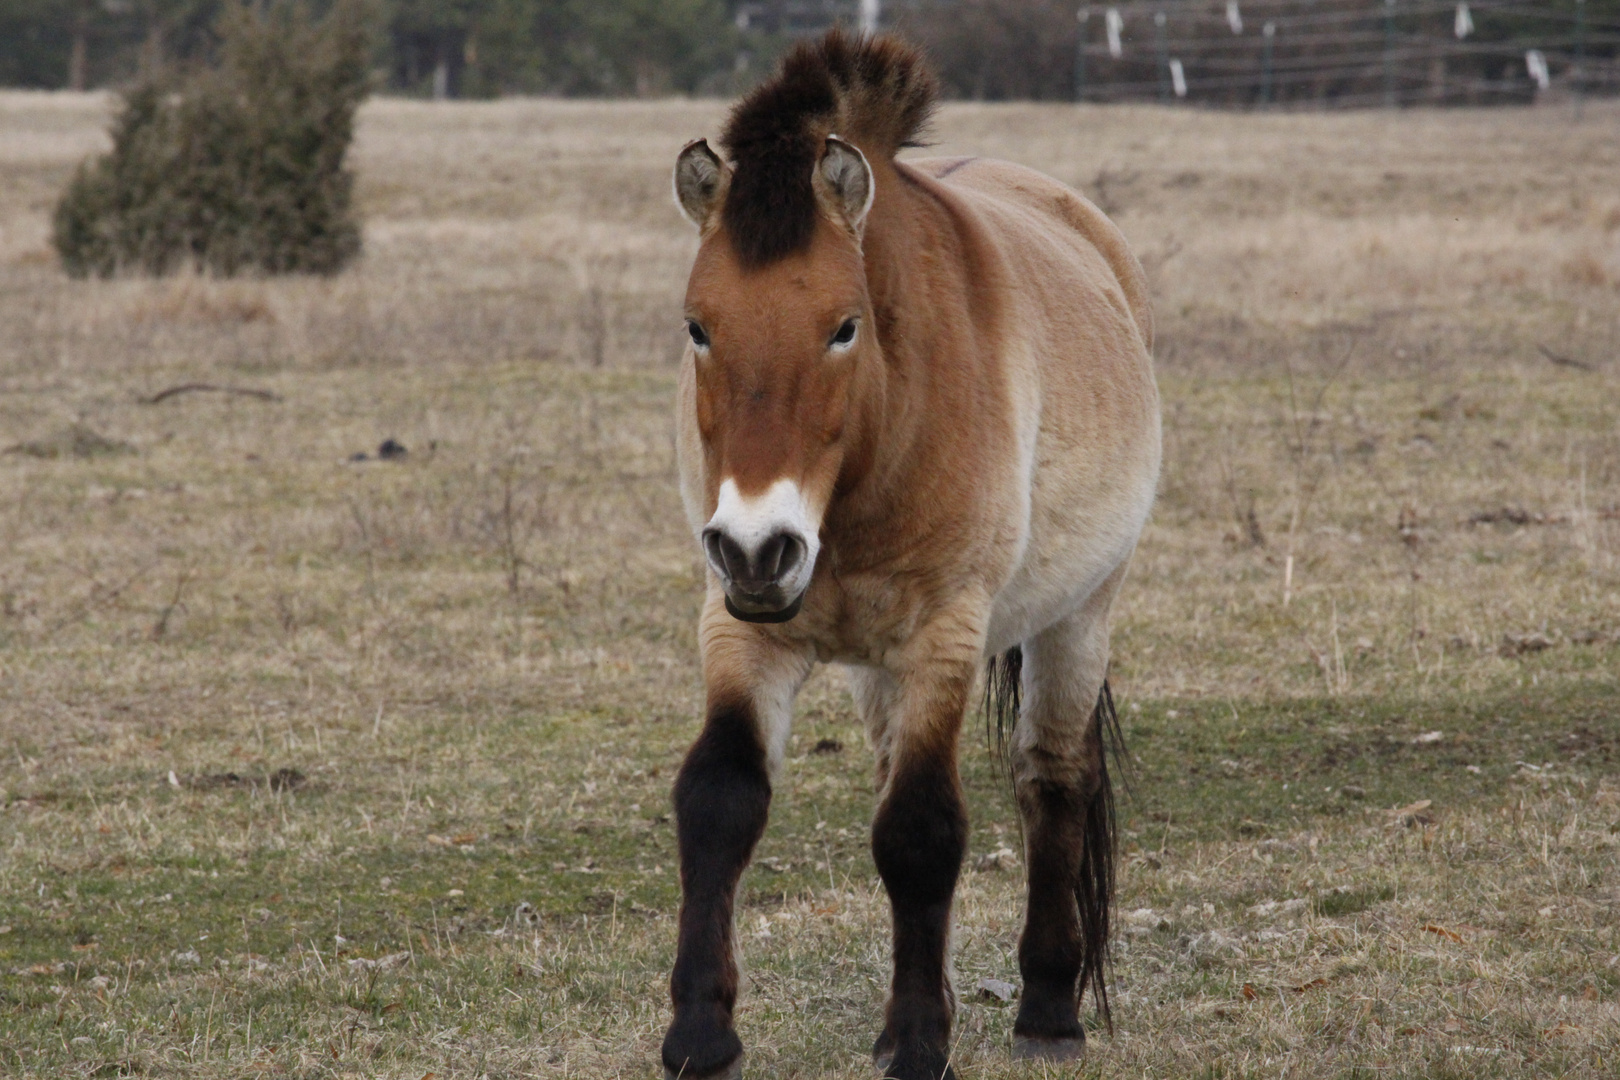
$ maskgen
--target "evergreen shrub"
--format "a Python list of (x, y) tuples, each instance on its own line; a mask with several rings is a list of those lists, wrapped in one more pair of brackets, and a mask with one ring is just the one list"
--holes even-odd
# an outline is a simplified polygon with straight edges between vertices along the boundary
[(113, 150), (81, 165), (55, 210), (53, 240), (68, 274), (79, 277), (135, 271), (162, 274), (188, 268), (226, 276), (245, 272), (334, 274), (360, 252), (360, 232), (353, 205), (353, 175), (344, 165), (357, 109), (367, 94), (369, 46), (363, 0), (340, 0), (318, 21), (297, 0), (271, 0), (267, 8), (232, 1), (221, 16), (218, 63), (183, 73), (171, 72), (143, 79), (123, 94), (122, 107), (112, 126)]

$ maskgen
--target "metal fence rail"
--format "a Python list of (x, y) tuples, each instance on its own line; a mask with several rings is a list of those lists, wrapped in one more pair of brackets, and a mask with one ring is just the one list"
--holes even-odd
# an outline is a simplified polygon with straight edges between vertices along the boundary
[(1620, 92), (1620, 23), (1590, 18), (1580, 0), (1565, 9), (1521, 0), (1235, 0), (1168, 0), (1079, 7), (1075, 73), (1075, 96), (1084, 100), (1161, 100), (1226, 105), (1311, 104), (1323, 106), (1486, 104), (1529, 101), (1545, 95), (1610, 95)]
[(834, 24), (896, 26), (951, 58), (980, 65), (1029, 63), (1031, 57), (993, 54), (995, 33), (975, 38), (973, 28), (1014, 28), (1072, 57), (1072, 75), (1057, 71), (1057, 93), (1066, 82), (1073, 98), (1089, 101), (1154, 101), (1225, 107), (1334, 107), (1527, 103), (1538, 99), (1620, 94), (1620, 1), (1589, 0), (1122, 0), (1118, 3), (1056, 4), (1039, 0), (761, 0), (738, 5), (738, 26), (801, 37)]

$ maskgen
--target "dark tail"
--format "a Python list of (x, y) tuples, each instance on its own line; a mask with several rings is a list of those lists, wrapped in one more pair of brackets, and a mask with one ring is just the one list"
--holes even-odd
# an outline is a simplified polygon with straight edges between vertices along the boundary
[(1021, 685), (1022, 653), (1021, 646), (1014, 646), (1000, 655), (994, 656), (987, 662), (983, 710), (985, 718), (987, 740), (996, 756), (1003, 764), (1007, 763), (1006, 747), (1008, 735), (1016, 724), (1021, 704)]
[(1106, 968), (1110, 965), (1111, 919), (1114, 893), (1117, 840), (1117, 818), (1109, 758), (1119, 767), (1124, 763), (1124, 742), (1110, 687), (1105, 679), (1092, 717), (1100, 744), (1098, 784), (1086, 808), (1081, 860), (1075, 884), (1083, 959), (1078, 983), (1082, 994), (1089, 985), (1100, 1018), (1113, 1034), (1106, 982)]
[[(1111, 920), (1116, 881), (1117, 817), (1110, 758), (1129, 791), (1125, 745), (1111, 689), (1105, 677), (1092, 717), (1100, 747), (1097, 785), (1084, 810), (1081, 857), (1074, 886), (1083, 959), (1078, 981), (1082, 996), (1089, 987), (1100, 1018), (1112, 1034), (1111, 1013), (1107, 995), (1106, 972), (1111, 963)], [(1007, 737), (1017, 721), (1021, 702), (1022, 650), (1017, 645), (987, 662), (984, 704), (986, 733), (998, 757), (1010, 768), (1006, 753)]]

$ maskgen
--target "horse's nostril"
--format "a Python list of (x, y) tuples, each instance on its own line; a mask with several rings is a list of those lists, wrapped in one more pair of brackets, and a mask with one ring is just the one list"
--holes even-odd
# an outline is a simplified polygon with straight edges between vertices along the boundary
[(757, 569), (756, 578), (761, 581), (775, 581), (779, 575), (779, 567), (784, 547), (784, 534), (777, 533), (770, 536), (761, 544), (755, 558), (755, 565)]
[(804, 545), (797, 537), (786, 534), (780, 534), (781, 548), (777, 558), (777, 563), (775, 577), (779, 579), (793, 572), (802, 561), (804, 550)]
[(749, 561), (743, 548), (728, 536), (722, 535), (720, 545), (722, 555), (727, 572), (734, 578), (747, 577), (748, 573)]
[(748, 591), (760, 590), (779, 583), (798, 569), (806, 557), (807, 549), (803, 540), (792, 533), (780, 532), (772, 534), (750, 553), (718, 527), (703, 531), (701, 539), (709, 564), (728, 581)]
[(727, 577), (733, 579), (748, 577), (748, 559), (742, 548), (733, 540), (718, 529), (709, 529), (703, 535), (704, 548), (710, 563)]
[(803, 543), (794, 535), (782, 531), (772, 535), (762, 544), (754, 559), (758, 581), (777, 582), (791, 573), (800, 563), (803, 553)]

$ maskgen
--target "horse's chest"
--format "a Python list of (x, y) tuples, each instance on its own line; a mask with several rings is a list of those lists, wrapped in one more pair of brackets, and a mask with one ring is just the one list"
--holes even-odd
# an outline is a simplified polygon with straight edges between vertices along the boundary
[(865, 571), (857, 573), (818, 575), (812, 587), (814, 604), (806, 604), (807, 613), (816, 613), (803, 627), (819, 661), (883, 666), (886, 657), (907, 642), (915, 632), (927, 606), (926, 591), (913, 575), (888, 571)]

